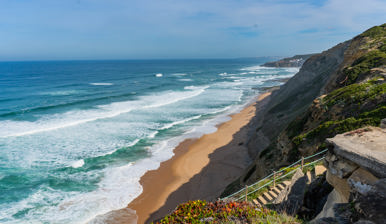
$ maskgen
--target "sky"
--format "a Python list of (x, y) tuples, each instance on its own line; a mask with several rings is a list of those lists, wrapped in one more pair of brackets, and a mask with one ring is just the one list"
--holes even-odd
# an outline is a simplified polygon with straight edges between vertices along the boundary
[(295, 54), (320, 52), (351, 38), (369, 28), (386, 22), (386, 0), (238, 0), (0, 0), (0, 61), (19, 60), (77, 60), (100, 59), (157, 59), (202, 58), (227, 58), (273, 56), (291, 56)]

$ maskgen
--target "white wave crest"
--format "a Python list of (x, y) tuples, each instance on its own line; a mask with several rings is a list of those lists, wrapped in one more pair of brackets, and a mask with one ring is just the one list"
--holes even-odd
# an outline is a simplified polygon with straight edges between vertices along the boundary
[(74, 168), (78, 168), (82, 167), (85, 163), (83, 159), (76, 161), (72, 164), (73, 169)]
[(54, 130), (78, 125), (96, 120), (110, 118), (135, 110), (153, 108), (169, 105), (184, 100), (197, 96), (204, 92), (208, 86), (204, 86), (193, 90), (176, 92), (174, 91), (163, 92), (156, 95), (151, 95), (140, 97), (139, 100), (133, 101), (117, 102), (106, 105), (99, 106), (95, 109), (85, 110), (75, 110), (60, 114), (47, 115), (34, 122), (26, 121), (16, 121), (10, 120), (0, 121), (0, 137), (7, 137), (29, 135), (41, 132)]
[(114, 84), (112, 83), (90, 83), (90, 85), (99, 86), (110, 86)]
[(194, 80), (190, 79), (177, 79), (180, 81), (186, 82), (190, 82)]

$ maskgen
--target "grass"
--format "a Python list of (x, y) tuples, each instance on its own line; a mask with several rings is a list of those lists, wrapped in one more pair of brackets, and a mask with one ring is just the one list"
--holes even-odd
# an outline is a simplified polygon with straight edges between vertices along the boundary
[(360, 35), (361, 36), (365, 37), (369, 37), (373, 39), (376, 39), (381, 38), (386, 36), (386, 23), (379, 26), (375, 26), (367, 30)]
[(348, 78), (348, 79), (346, 83), (348, 85), (355, 83), (355, 82), (360, 75), (363, 75), (369, 73), (371, 68), (373, 68), (381, 66), (385, 64), (386, 64), (386, 53), (380, 50), (373, 50), (359, 58), (352, 64), (353, 65), (344, 69), (343, 68), (343, 72)]
[(365, 101), (375, 99), (382, 96), (382, 95), (386, 94), (386, 83), (380, 84), (376, 84), (371, 80), (365, 83), (354, 84), (337, 89), (332, 92), (323, 98), (323, 104), (330, 107), (336, 104), (353, 104), (362, 103)]
[(316, 128), (304, 134), (299, 135), (293, 138), (292, 142), (297, 146), (305, 142), (311, 143), (317, 141), (322, 141), (327, 138), (335, 136), (336, 134), (340, 134), (346, 132), (366, 126), (379, 126), (381, 119), (385, 118), (386, 112), (386, 106), (382, 106), (371, 111), (362, 113), (357, 117), (352, 117), (342, 120), (327, 121), (323, 123)]

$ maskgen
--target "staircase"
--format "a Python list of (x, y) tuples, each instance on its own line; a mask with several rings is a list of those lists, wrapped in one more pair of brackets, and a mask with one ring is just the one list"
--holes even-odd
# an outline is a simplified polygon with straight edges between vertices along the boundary
[[(270, 203), (278, 203), (290, 193), (289, 191), (292, 187), (294, 177), (289, 175), (293, 175), (299, 170), (303, 171), (297, 175), (302, 177), (306, 176), (307, 181), (306, 186), (310, 183), (318, 176), (324, 173), (326, 169), (324, 166), (320, 165), (326, 156), (322, 156), (329, 150), (326, 149), (312, 155), (304, 158), (304, 157), (290, 165), (277, 171), (275, 171), (269, 175), (250, 185), (246, 185), (244, 189), (241, 189), (231, 194), (220, 199), (221, 200), (235, 200), (233, 201), (247, 200), (248, 198), (253, 201), (253, 203), (259, 206), (263, 206)], [(314, 159), (314, 161), (307, 163), (304, 162), (310, 159)], [(306, 167), (310, 166), (314, 167), (311, 169)], [(303, 174), (304, 170), (307, 173)], [(258, 193), (262, 191), (264, 193)]]
[[(269, 190), (261, 194), (252, 200), (252, 201), (255, 205), (260, 207), (273, 202), (284, 189), (291, 187), (292, 182), (287, 180), (268, 188), (270, 189)], [(317, 165), (313, 170), (309, 171), (308, 171), (304, 174), (307, 178), (307, 184), (310, 184), (317, 176), (321, 175), (326, 171), (325, 167), (321, 165)]]
[(254, 204), (258, 206), (262, 206), (267, 204), (273, 201), (280, 193), (283, 190), (292, 183), (289, 181), (283, 181), (283, 182), (278, 184), (270, 189), (268, 192), (264, 192), (263, 194), (252, 200)]

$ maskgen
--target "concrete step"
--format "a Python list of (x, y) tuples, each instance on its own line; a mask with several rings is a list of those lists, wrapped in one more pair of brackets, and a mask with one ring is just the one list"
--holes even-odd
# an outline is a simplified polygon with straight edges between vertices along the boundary
[(268, 202), (273, 200), (273, 196), (272, 198), (268, 193), (269, 192), (265, 192), (264, 194), (263, 192), (263, 197), (267, 199)]
[(278, 195), (278, 194), (282, 191), (277, 188), (277, 187), (273, 187), (275, 188), (270, 189)]
[(276, 198), (277, 196), (277, 194), (273, 191), (272, 190), (267, 193), (273, 198)]
[(291, 183), (291, 181), (283, 181), (282, 184), (286, 185), (284, 186), (289, 186)]
[(267, 204), (267, 203), (266, 199), (262, 196), (261, 195), (256, 199), (263, 205)]
[(259, 207), (261, 207), (261, 204), (255, 199), (252, 200), (255, 205)]

